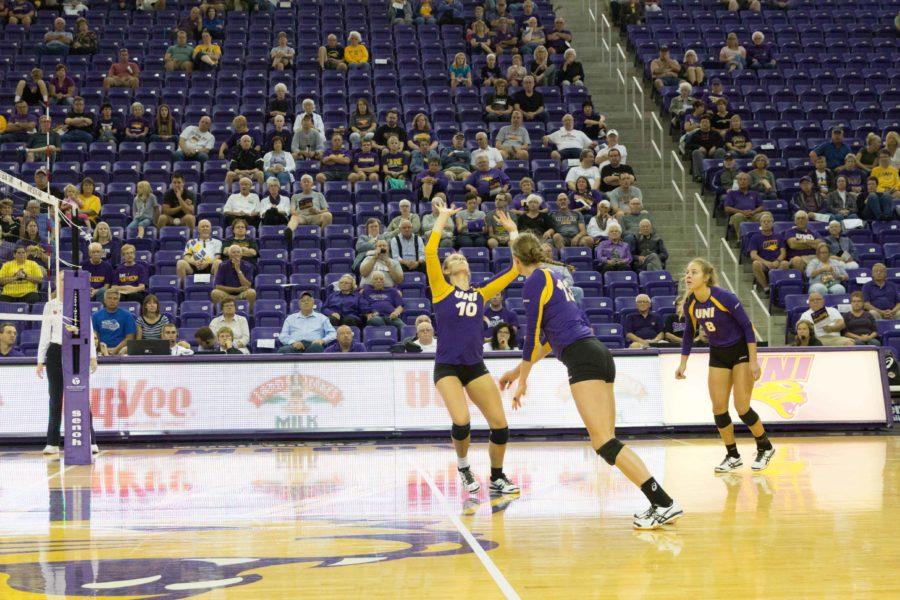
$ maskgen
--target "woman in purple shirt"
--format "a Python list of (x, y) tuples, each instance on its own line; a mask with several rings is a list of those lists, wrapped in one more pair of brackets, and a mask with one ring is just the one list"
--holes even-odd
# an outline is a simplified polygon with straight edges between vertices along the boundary
[(363, 319), (360, 304), (360, 297), (357, 293), (357, 288), (354, 276), (348, 273), (342, 276), (337, 283), (337, 289), (328, 296), (321, 312), (329, 318), (334, 326), (347, 325), (361, 327), (363, 323)]
[(748, 426), (756, 441), (758, 454), (751, 467), (756, 472), (766, 468), (775, 452), (758, 415), (750, 406), (754, 382), (760, 378), (755, 331), (737, 296), (717, 286), (715, 268), (707, 260), (696, 258), (688, 264), (685, 274), (685, 283), (688, 293), (684, 306), (686, 325), (682, 343), (681, 363), (676, 372), (676, 379), (684, 379), (695, 332), (700, 328), (704, 329), (710, 346), (708, 383), (716, 426), (727, 450), (726, 458), (714, 469), (718, 473), (727, 473), (743, 465), (735, 441), (734, 430), (728, 408), (729, 398), (733, 388), (735, 408), (743, 422)]
[(616, 466), (644, 493), (651, 505), (645, 512), (636, 514), (633, 524), (636, 529), (654, 529), (677, 520), (684, 512), (650, 474), (640, 457), (615, 437), (615, 403), (614, 386), (616, 370), (612, 355), (602, 342), (595, 337), (585, 314), (575, 301), (572, 291), (565, 282), (543, 266), (544, 258), (540, 239), (526, 232), (511, 244), (515, 269), (526, 278), (523, 294), (527, 323), (522, 360), (516, 368), (505, 373), (499, 381), (504, 390), (517, 380), (513, 403), (513, 409), (519, 408), (527, 391), (527, 380), (534, 364), (554, 351), (567, 370), (571, 394), (588, 431), (592, 448), (609, 464)]

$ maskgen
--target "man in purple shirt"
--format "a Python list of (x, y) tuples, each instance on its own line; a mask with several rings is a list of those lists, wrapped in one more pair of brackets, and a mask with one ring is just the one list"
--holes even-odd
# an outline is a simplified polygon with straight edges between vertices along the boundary
[(630, 348), (637, 349), (648, 348), (652, 343), (662, 341), (664, 337), (664, 321), (659, 314), (651, 311), (651, 298), (645, 294), (640, 294), (635, 298), (636, 312), (625, 315), (622, 320), (623, 329), (627, 340), (631, 342)]
[(93, 301), (102, 302), (106, 291), (115, 280), (115, 272), (109, 263), (103, 260), (103, 247), (98, 243), (94, 242), (89, 245), (88, 250), (89, 259), (81, 264), (81, 268), (90, 274), (91, 298)]
[(478, 194), (482, 201), (491, 201), (499, 192), (507, 192), (509, 187), (509, 179), (505, 172), (499, 169), (489, 167), (489, 160), (487, 156), (483, 154), (476, 157), (476, 170), (470, 174), (464, 183), (467, 191)]
[(448, 185), (448, 179), (441, 169), (441, 158), (433, 157), (428, 159), (428, 168), (417, 174), (414, 180), (414, 189), (418, 192), (420, 200), (431, 200), (434, 194), (446, 192)]
[(32, 134), (36, 131), (37, 118), (29, 112), (27, 102), (20, 100), (15, 103), (15, 111), (8, 120), (6, 128), (0, 138), (0, 144), (4, 143), (27, 142)]
[(339, 133), (333, 133), (331, 140), (331, 147), (324, 151), (321, 161), (321, 172), (316, 175), (316, 180), (320, 183), (324, 183), (328, 181), (343, 181), (347, 180), (351, 169), (351, 153), (343, 148), (343, 136)]
[(815, 250), (819, 242), (820, 235), (808, 227), (809, 217), (805, 211), (800, 210), (794, 214), (794, 227), (784, 231), (783, 236), (787, 250), (786, 257), (792, 269), (804, 271), (808, 262), (815, 257)]
[(566, 23), (564, 18), (557, 16), (554, 22), (554, 28), (551, 32), (547, 33), (545, 38), (548, 51), (552, 54), (563, 54), (569, 47), (569, 43), (572, 39), (572, 34), (570, 30), (566, 29)]
[(622, 240), (622, 229), (616, 222), (608, 227), (608, 238), (599, 243), (596, 249), (596, 259), (601, 272), (630, 270), (633, 259), (630, 249), (629, 244)]
[(872, 268), (872, 280), (863, 285), (862, 290), (864, 301), (864, 308), (870, 312), (876, 319), (895, 319), (900, 313), (900, 302), (898, 302), (897, 287), (894, 282), (887, 279), (887, 267), (881, 263), (876, 263)]
[(774, 58), (771, 45), (765, 42), (765, 35), (760, 31), (755, 31), (752, 36), (752, 44), (746, 50), (746, 61), (748, 66), (753, 69), (772, 69), (776, 68), (776, 62)]
[(256, 297), (256, 291), (252, 289), (254, 273), (253, 264), (242, 258), (242, 248), (237, 245), (232, 245), (225, 252), (227, 259), (222, 261), (216, 273), (214, 282), (215, 286), (211, 293), (211, 300), (217, 304), (228, 298), (235, 300), (248, 300), (252, 312)]
[(755, 280), (765, 293), (769, 294), (768, 272), (772, 270), (789, 268), (786, 259), (786, 247), (783, 238), (773, 231), (774, 219), (770, 212), (762, 212), (759, 217), (760, 231), (751, 236), (748, 248)]
[(149, 273), (146, 264), (136, 262), (136, 248), (130, 244), (124, 244), (120, 250), (120, 263), (115, 271), (112, 288), (120, 292), (120, 301), (142, 302), (146, 296), (149, 285)]
[(10, 323), (0, 323), (0, 358), (24, 357), (24, 354), (15, 348), (15, 344), (17, 337), (17, 331), (15, 326)]
[(726, 195), (724, 202), (725, 213), (729, 216), (729, 224), (733, 229), (738, 243), (740, 243), (740, 224), (746, 221), (757, 221), (764, 210), (762, 201), (757, 192), (750, 190), (750, 175), (741, 171), (736, 178), (738, 189), (729, 191)]
[(336, 330), (336, 341), (323, 350), (324, 353), (358, 353), (367, 351), (366, 347), (361, 343), (354, 341), (354, 332), (348, 325), (341, 325)]

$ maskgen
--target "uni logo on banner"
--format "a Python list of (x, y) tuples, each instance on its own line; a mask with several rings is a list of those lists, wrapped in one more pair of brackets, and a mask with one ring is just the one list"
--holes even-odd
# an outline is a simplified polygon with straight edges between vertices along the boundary
[(774, 409), (781, 418), (792, 419), (797, 415), (800, 408), (808, 402), (808, 398), (804, 385), (809, 379), (815, 355), (811, 354), (760, 354), (761, 364), (761, 376), (753, 391), (752, 400), (763, 402)]

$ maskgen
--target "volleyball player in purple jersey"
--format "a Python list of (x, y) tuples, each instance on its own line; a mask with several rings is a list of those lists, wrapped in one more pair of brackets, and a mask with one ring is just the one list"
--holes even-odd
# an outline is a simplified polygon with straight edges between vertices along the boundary
[[(488, 300), (505, 289), (519, 274), (513, 267), (479, 288), (471, 287), (468, 260), (461, 254), (449, 254), (441, 265), (437, 255), (444, 225), (461, 209), (445, 207), (443, 201), (433, 200), (439, 211), (425, 249), (426, 272), (432, 296), (433, 311), (436, 323), (437, 348), (433, 379), (452, 420), (451, 436), (456, 451), (460, 476), (467, 491), (475, 494), (481, 487), (471, 471), (467, 456), (470, 440), (470, 416), (465, 393), (483, 414), (490, 428), (489, 451), (491, 466), (490, 491), (504, 494), (518, 493), (520, 489), (503, 474), (503, 461), (509, 431), (499, 391), (483, 360), (483, 330), (484, 308)], [(517, 237), (517, 226), (504, 212), (498, 211), (496, 215), (501, 224), (510, 234), (511, 241)]]
[(676, 373), (676, 379), (684, 379), (687, 363), (695, 334), (699, 328), (705, 332), (710, 347), (708, 385), (715, 423), (727, 450), (726, 458), (714, 469), (718, 473), (727, 473), (743, 465), (735, 442), (734, 429), (729, 412), (729, 397), (733, 389), (735, 408), (741, 420), (748, 426), (756, 441), (757, 454), (752, 466), (753, 471), (761, 471), (767, 467), (775, 452), (758, 415), (750, 406), (754, 382), (761, 376), (757, 356), (756, 336), (751, 322), (737, 297), (732, 293), (717, 286), (715, 268), (706, 260), (697, 258), (688, 264), (685, 274), (687, 294), (684, 305), (685, 327), (682, 343), (681, 363)]
[[(571, 290), (566, 283), (549, 270), (542, 267), (544, 257), (540, 241), (533, 234), (523, 234), (512, 244), (514, 267), (527, 278), (523, 290), (523, 300), (526, 309), (527, 327), (522, 360), (518, 366), (501, 377), (501, 386), (504, 390), (517, 380), (518, 384), (514, 395), (513, 408), (518, 408), (527, 390), (527, 379), (534, 364), (554, 351), (559, 359), (567, 368), (571, 393), (589, 434), (592, 447), (608, 464), (616, 466), (645, 494), (651, 505), (645, 512), (635, 514), (634, 527), (638, 529), (654, 529), (678, 519), (683, 513), (682, 508), (662, 488), (651, 475), (638, 455), (615, 437), (615, 406), (614, 385), (616, 370), (611, 352), (594, 336), (585, 314), (575, 301)], [(541, 334), (546, 341), (542, 345)]]

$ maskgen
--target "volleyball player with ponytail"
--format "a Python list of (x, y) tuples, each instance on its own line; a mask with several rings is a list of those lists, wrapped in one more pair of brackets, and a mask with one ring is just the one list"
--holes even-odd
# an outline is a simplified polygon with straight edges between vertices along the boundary
[[(479, 288), (472, 287), (469, 266), (465, 255), (454, 253), (446, 257), (442, 265), (437, 255), (444, 226), (460, 209), (447, 207), (441, 199), (434, 199), (431, 204), (439, 211), (425, 249), (426, 272), (431, 293), (436, 326), (437, 348), (433, 379), (452, 420), (451, 435), (457, 456), (458, 470), (464, 486), (469, 493), (476, 493), (481, 486), (471, 471), (467, 456), (470, 443), (470, 417), (466, 394), (483, 414), (490, 428), (489, 451), (491, 466), (490, 491), (503, 494), (519, 493), (519, 488), (503, 474), (503, 462), (509, 431), (499, 391), (483, 360), (483, 328), (484, 308), (487, 301), (504, 290), (519, 274), (513, 267)], [(515, 224), (503, 211), (496, 211), (495, 216), (514, 241), (518, 232)]]
[[(513, 403), (514, 410), (519, 407), (527, 390), (527, 380), (534, 364), (554, 351), (559, 359), (567, 368), (571, 393), (589, 434), (592, 447), (608, 464), (615, 466), (644, 493), (651, 505), (645, 512), (635, 514), (634, 527), (638, 529), (654, 529), (677, 520), (683, 513), (682, 507), (668, 495), (651, 475), (638, 455), (615, 437), (615, 408), (614, 385), (616, 370), (611, 353), (594, 335), (584, 313), (576, 303), (571, 290), (564, 280), (542, 266), (544, 258), (538, 238), (528, 233), (520, 235), (512, 244), (514, 266), (526, 279), (522, 293), (527, 317), (527, 328), (522, 360), (518, 366), (501, 377), (501, 386), (504, 390), (517, 380)], [(547, 343), (541, 343), (542, 334)]]
[(717, 278), (713, 265), (700, 257), (688, 263), (684, 279), (687, 295), (684, 305), (685, 329), (682, 341), (681, 363), (676, 372), (676, 379), (684, 379), (688, 360), (694, 337), (699, 329), (704, 330), (710, 346), (708, 384), (715, 424), (726, 447), (727, 456), (714, 470), (718, 473), (727, 473), (743, 465), (735, 442), (734, 429), (729, 411), (729, 398), (733, 390), (735, 408), (741, 420), (748, 426), (756, 441), (757, 454), (751, 468), (755, 471), (761, 471), (767, 467), (775, 452), (758, 415), (750, 406), (754, 382), (760, 378), (760, 369), (757, 358), (756, 336), (751, 322), (737, 297), (733, 293), (717, 286)]

